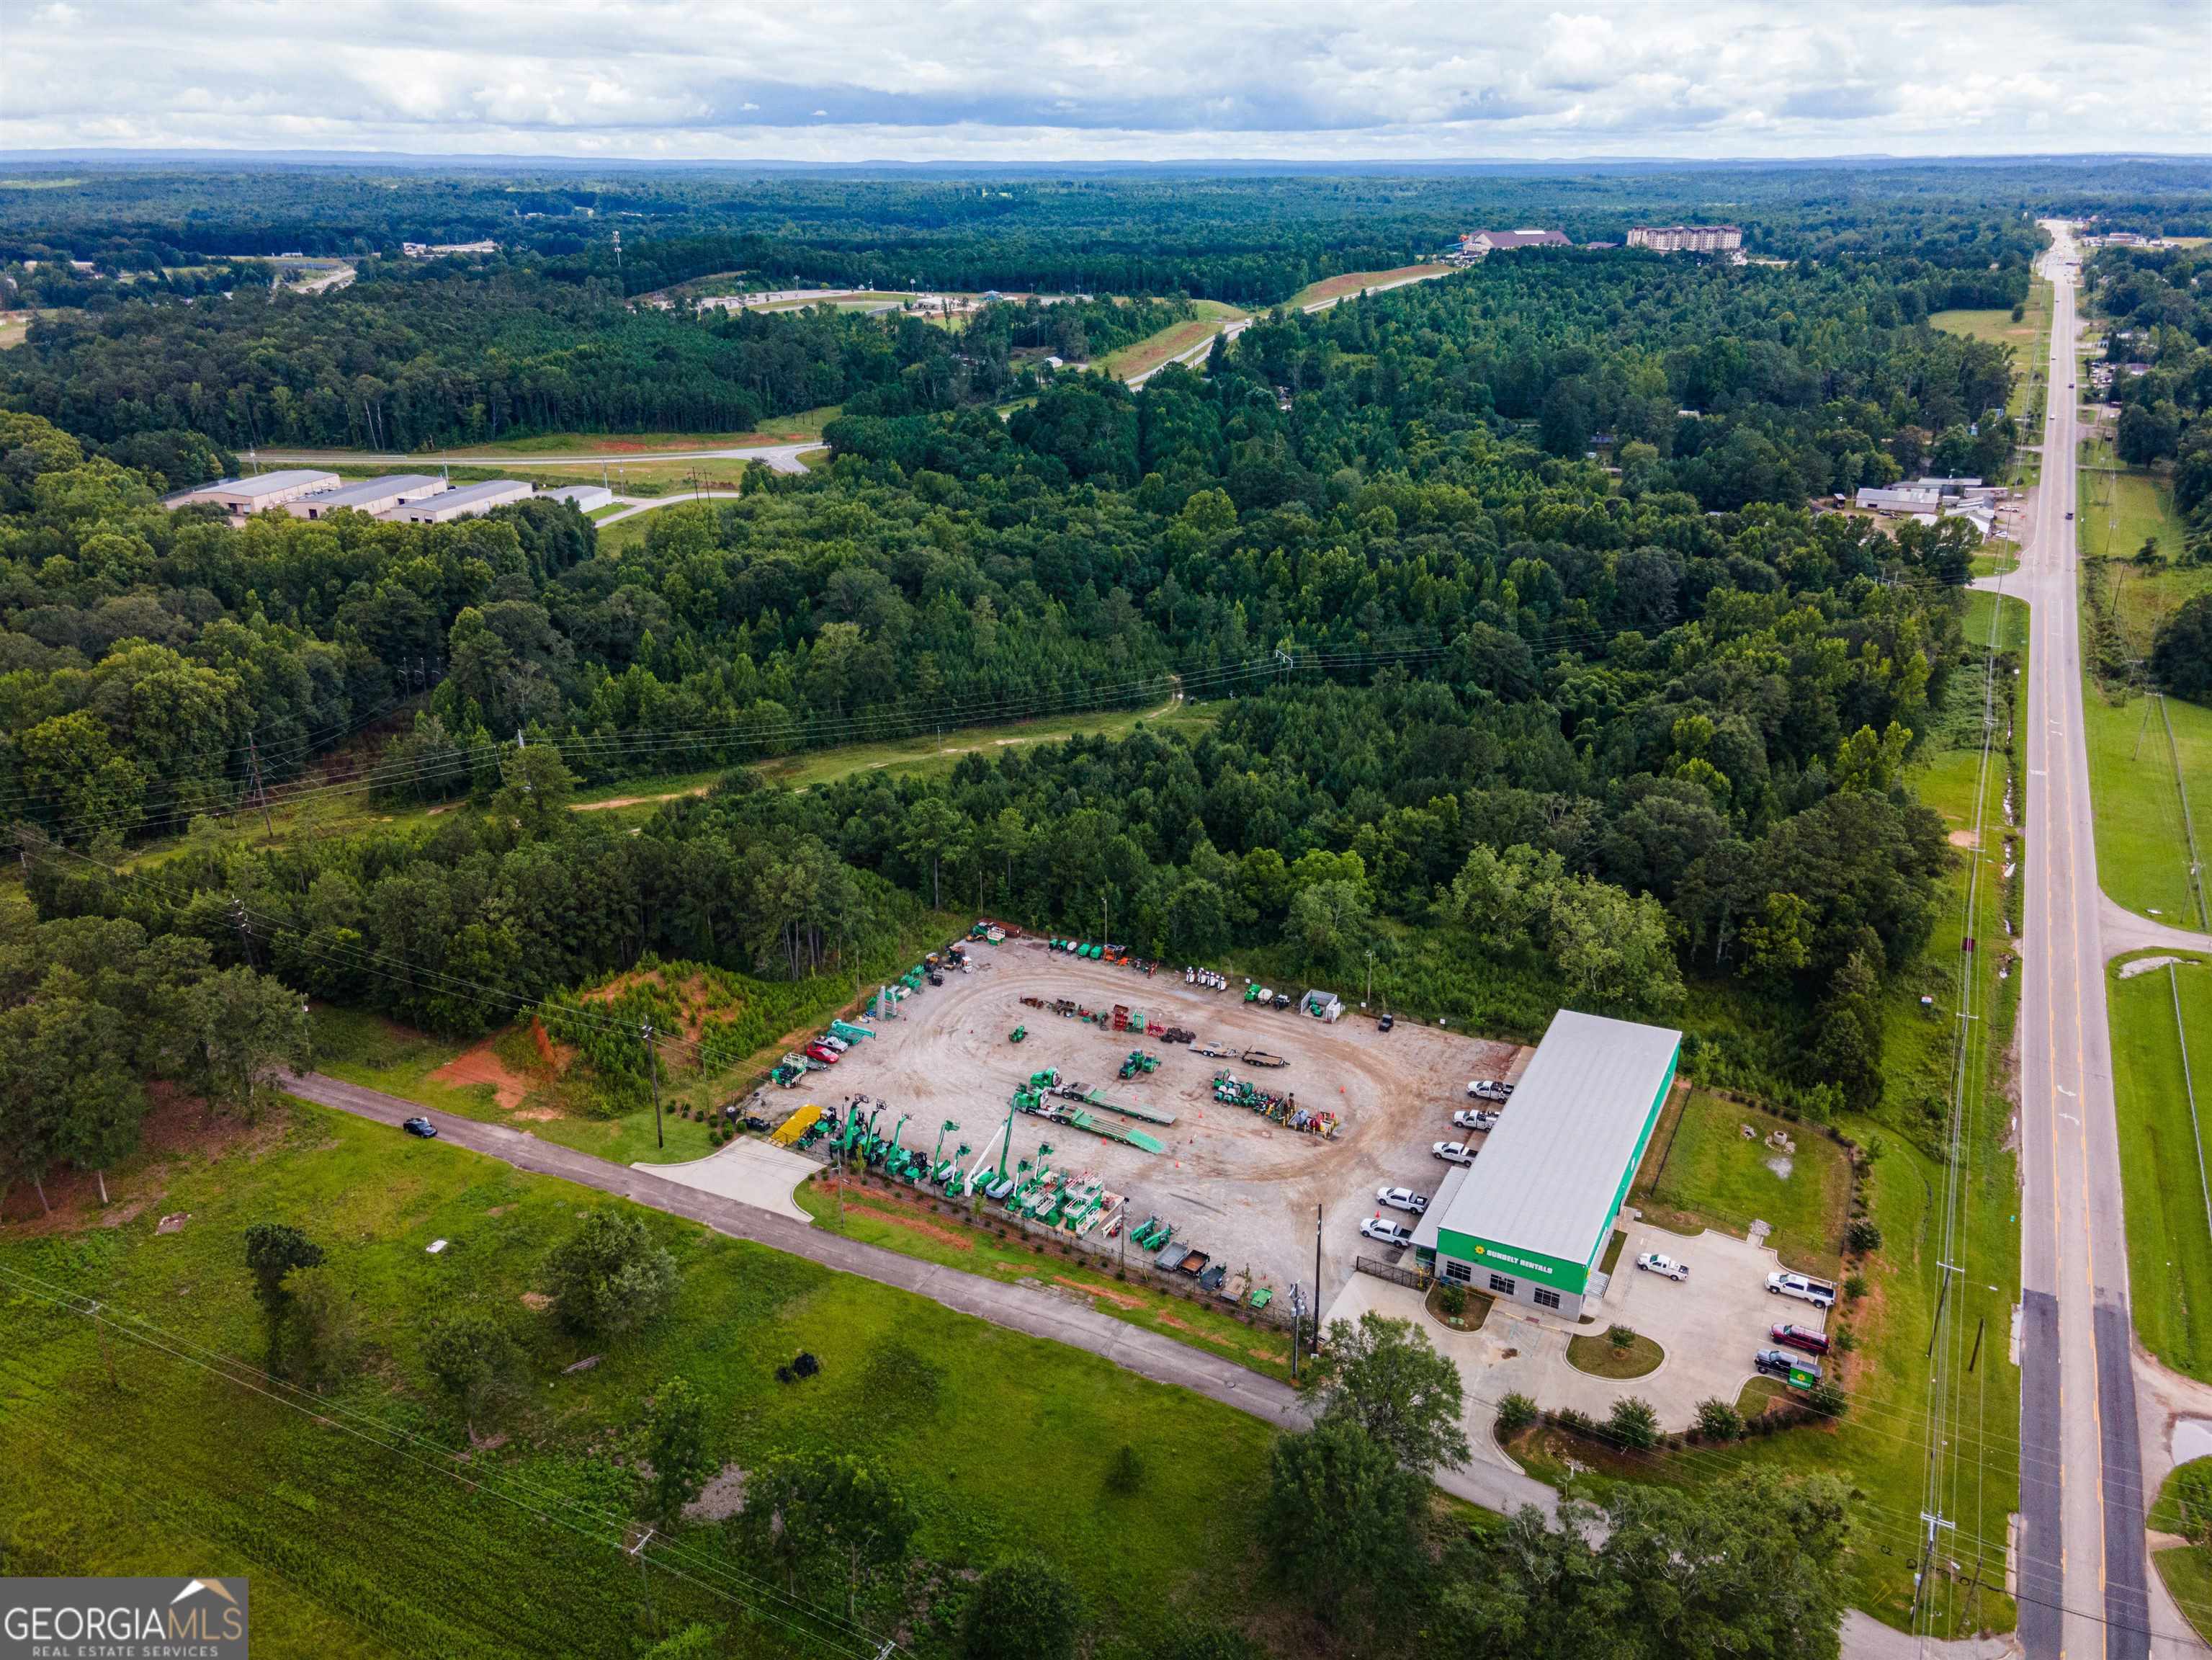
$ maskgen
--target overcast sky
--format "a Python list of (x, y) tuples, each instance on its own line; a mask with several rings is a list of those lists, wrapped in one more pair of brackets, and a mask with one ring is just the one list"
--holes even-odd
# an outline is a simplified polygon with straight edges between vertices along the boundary
[(1700, 157), (2212, 150), (2212, 0), (1791, 0), (1508, 4), (1471, 0), (1285, 0), (1267, 5), (1206, 0), (1085, 0), (922, 4), (825, 0), (703, 4), (547, 0), (0, 0), (0, 148), (316, 149), (595, 157), (1041, 161), (1121, 159), (1520, 159), (1610, 155)]

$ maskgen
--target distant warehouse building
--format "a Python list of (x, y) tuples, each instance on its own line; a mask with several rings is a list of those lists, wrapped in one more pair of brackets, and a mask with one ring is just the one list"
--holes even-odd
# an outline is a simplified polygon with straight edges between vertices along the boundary
[(335, 488), (342, 483), (337, 473), (314, 469), (292, 469), (220, 480), (166, 497), (165, 504), (173, 508), (202, 503), (219, 504), (233, 515), (245, 515), (286, 504), (307, 494)]
[(1534, 246), (1571, 246), (1571, 240), (1559, 230), (1530, 228), (1505, 231), (1486, 229), (1462, 234), (1458, 252), (1462, 258), (1480, 259), (1492, 252), (1509, 251)]
[(1741, 228), (1733, 225), (1677, 225), (1662, 227), (1634, 227), (1627, 233), (1627, 246), (1660, 252), (1734, 252), (1741, 249), (1742, 240)]
[(576, 485), (551, 488), (541, 493), (545, 496), (567, 502), (580, 511), (587, 513), (611, 503), (613, 497), (611, 490), (606, 486)]
[(447, 491), (450, 487), (445, 479), (426, 475), (399, 474), (362, 480), (293, 498), (283, 504), (287, 512), (296, 517), (317, 520), (331, 512), (343, 508), (373, 515), (384, 514), (407, 504)]
[(1559, 1010), (1474, 1164), (1451, 1171), (1413, 1234), (1417, 1252), (1431, 1259), (1439, 1279), (1578, 1319), (1585, 1297), (1602, 1294), (1597, 1268), (1677, 1071), (1681, 1039), (1680, 1031)]
[(534, 488), (527, 480), (495, 480), (447, 490), (428, 498), (392, 508), (377, 515), (386, 522), (438, 524), (480, 514), (497, 506), (532, 497)]

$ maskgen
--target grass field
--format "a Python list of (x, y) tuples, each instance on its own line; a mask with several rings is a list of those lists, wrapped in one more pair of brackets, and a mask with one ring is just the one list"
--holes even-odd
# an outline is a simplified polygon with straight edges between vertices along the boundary
[[(2123, 906), (2188, 928), (2205, 927), (2190, 875), (2189, 829), (2182, 813), (2185, 786), (2200, 856), (2212, 834), (2212, 709), (2177, 699), (2136, 696), (2116, 704), (2092, 681), (2085, 682), (2083, 696), (2100, 883)], [(2170, 747), (2165, 727), (2169, 720), (2173, 731)]]
[(1194, 737), (1218, 717), (1212, 711), (1183, 702), (1169, 702), (1145, 708), (1097, 711), (993, 725), (962, 727), (915, 739), (841, 746), (785, 757), (757, 764), (755, 769), (771, 782), (804, 790), (866, 769), (927, 775), (951, 770), (963, 756), (972, 753), (989, 755), (1020, 745), (1064, 740), (1073, 736), (1123, 737), (1141, 723), (1156, 729), (1184, 729)]
[[(2183, 789), (2203, 853), (2204, 834), (2212, 829), (2212, 710), (2174, 698), (2159, 702), (2104, 688), (2093, 677), (2084, 684), (2084, 702), (2100, 882), (2115, 900), (2130, 908), (2195, 927), (2210, 925), (2190, 879), (2190, 823), (2185, 821)], [(2185, 527), (2174, 512), (2168, 483), (2145, 471), (2120, 469), (2106, 440), (2084, 445), (2081, 470), (2081, 504), (2076, 529), (2082, 556), (2110, 561), (2082, 578), (2100, 584), (2130, 654), (2147, 657), (2163, 619), (2189, 597), (2212, 587), (2212, 569), (2177, 566)], [(2136, 550), (2154, 537), (2166, 559), (2148, 568), (2135, 563)]]
[[(864, 770), (928, 774), (948, 770), (967, 752), (994, 754), (1005, 748), (1083, 735), (1123, 736), (1141, 723), (1197, 732), (1218, 718), (1212, 710), (1181, 702), (1168, 702), (1143, 708), (1096, 711), (957, 728), (914, 739), (829, 746), (753, 763), (755, 770), (771, 782), (806, 789)], [(254, 845), (279, 844), (425, 820), (441, 812), (468, 810), (465, 803), (387, 805), (359, 792), (303, 795), (271, 808), (267, 826), (259, 813), (241, 813), (218, 823), (217, 834), (223, 840)], [(699, 793), (730, 769), (716, 767), (676, 772), (652, 772), (579, 787), (570, 808), (632, 824), (643, 823), (667, 800)], [(173, 836), (149, 842), (135, 851), (128, 864), (141, 868), (153, 867), (183, 845), (183, 837)]]
[(1198, 316), (1096, 358), (1090, 367), (1117, 379), (1126, 379), (1153, 369), (1218, 334), (1224, 323), (1248, 315), (1243, 309), (1218, 301), (1202, 300), (1194, 301)]
[(459, 458), (475, 454), (514, 454), (556, 458), (566, 454), (620, 455), (788, 443), (820, 436), (823, 428), (840, 413), (839, 406), (830, 404), (771, 418), (755, 430), (719, 433), (637, 433), (617, 435), (567, 432), (496, 441), (441, 453)]
[(2077, 512), (2077, 542), (2082, 556), (2131, 559), (2148, 538), (2155, 537), (2167, 565), (2160, 580), (2179, 588), (2173, 601), (2212, 583), (2212, 570), (2176, 569), (2172, 563), (2183, 551), (2186, 526), (2173, 506), (2171, 486), (2165, 479), (2146, 471), (2120, 467), (2107, 441), (2084, 447), (2080, 474), (2080, 502)]
[[(2185, 958), (2180, 964), (2121, 977), (2125, 959), (2109, 969), (2107, 987), (2134, 1318), (2144, 1346), (2173, 1369), (2212, 1383), (2212, 1215), (2207, 1215), (2201, 1157), (2212, 1163), (2212, 1146), (2200, 1147), (2198, 1131), (2212, 1139), (2212, 963)], [(2188, 1060), (2203, 1123), (2193, 1124), (2182, 1048), (2185, 1028)]]
[[(315, 1657), (626, 1655), (687, 1620), (725, 1627), (723, 1652), (764, 1657), (826, 1651), (764, 1616), (769, 1590), (707, 1523), (684, 1526), (641, 1567), (621, 1554), (632, 1487), (623, 1467), (647, 1397), (680, 1375), (706, 1397), (713, 1455), (748, 1468), (770, 1453), (822, 1447), (862, 1453), (895, 1477), (919, 1514), (915, 1549), (961, 1571), (1033, 1545), (1074, 1576), (1109, 1656), (1150, 1652), (1175, 1611), (1239, 1620), (1258, 1605), (1252, 1523), (1272, 1432), (1256, 1420), (1069, 1349), (988, 1327), (913, 1297), (641, 1212), (682, 1267), (674, 1310), (641, 1336), (585, 1345), (526, 1304), (544, 1252), (597, 1197), (440, 1143), (415, 1143), (374, 1125), (299, 1107), (221, 1160), (185, 1157), (162, 1172), (159, 1205), (75, 1238), (0, 1237), (0, 1267), (159, 1324), (176, 1354), (112, 1338), (116, 1389), (84, 1321), (15, 1294), (0, 1306), (0, 1367), (9, 1403), (0, 1420), (0, 1533), (16, 1572), (208, 1572), (252, 1576), (258, 1653)], [(325, 1246), (362, 1341), (361, 1358), (312, 1414), (219, 1377), (210, 1365), (260, 1357), (260, 1326), (240, 1261), (243, 1229), (261, 1219), (290, 1221)], [(529, 1360), (526, 1386), (495, 1424), (506, 1439), (472, 1450), (429, 1383), (422, 1355), (427, 1326), (442, 1312), (472, 1302), (509, 1319)], [(1135, 1492), (1110, 1486), (1108, 1474), (1124, 1444), (1143, 1456)], [(819, 1377), (784, 1385), (771, 1375), (802, 1349), (820, 1358)], [(189, 1216), (180, 1231), (156, 1233), (161, 1212)]]
[(826, 1174), (801, 1186), (794, 1199), (822, 1227), (858, 1240), (1000, 1281), (1033, 1281), (1086, 1297), (1092, 1309), (1285, 1381), (1290, 1377), (1287, 1334), (1267, 1326), (1247, 1326), (1217, 1304), (1190, 1301), (1153, 1288), (1141, 1277), (1127, 1281), (1084, 1265), (1089, 1258), (1067, 1258), (1024, 1242), (1018, 1233), (1004, 1240), (902, 1191), (838, 1184)]
[(1437, 263), (1425, 263), (1388, 270), (1343, 273), (1310, 283), (1293, 295), (1286, 304), (1288, 308), (1300, 308), (1359, 294), (1364, 290), (1402, 283), (1410, 280), (1437, 277), (1450, 275), (1455, 267)]
[(0, 350), (4, 350), (21, 344), (26, 337), (32, 316), (30, 312), (19, 311), (15, 312), (0, 312)]
[(457, 455), (403, 464), (337, 464), (331, 468), (348, 480), (418, 470), (428, 465), (441, 469), (455, 486), (510, 477), (523, 477), (542, 489), (569, 484), (605, 484), (618, 495), (653, 497), (686, 493), (694, 487), (726, 489), (737, 487), (757, 460), (744, 457), (705, 454), (697, 458), (648, 461), (579, 459), (570, 465), (555, 460), (520, 462), (480, 461), (472, 465)]
[[(1676, 1096), (1656, 1128), (1632, 1198), (1650, 1221), (1683, 1230), (1709, 1225), (1742, 1237), (1754, 1219), (1771, 1225), (1770, 1243), (1789, 1266), (1831, 1278), (1838, 1271), (1850, 1193), (1850, 1168), (1845, 1151), (1816, 1132), (1698, 1091)], [(1778, 1128), (1793, 1136), (1796, 1153), (1786, 1157), (1765, 1145), (1765, 1135)], [(1755, 1138), (1744, 1140), (1740, 1127), (1752, 1124)]]
[(2016, 419), (2028, 416), (2033, 397), (2046, 364), (2051, 301), (2049, 284), (2039, 280), (2033, 283), (2021, 321), (2014, 322), (2009, 307), (1984, 310), (1947, 310), (1930, 314), (1927, 322), (1938, 330), (2006, 347), (2010, 351), (2016, 376), (2009, 407)]

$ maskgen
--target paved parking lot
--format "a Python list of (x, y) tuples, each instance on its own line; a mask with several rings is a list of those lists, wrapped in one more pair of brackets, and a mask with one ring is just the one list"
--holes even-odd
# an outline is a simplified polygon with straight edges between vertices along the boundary
[[(1547, 1408), (1572, 1408), (1601, 1419), (1625, 1396), (1639, 1396), (1653, 1405), (1663, 1430), (1688, 1428), (1698, 1402), (1716, 1397), (1733, 1402), (1756, 1371), (1751, 1361), (1778, 1321), (1825, 1329), (1825, 1316), (1810, 1304), (1767, 1294), (1764, 1278), (1780, 1266), (1774, 1250), (1713, 1231), (1686, 1237), (1630, 1220), (1627, 1243), (1602, 1299), (1589, 1308), (1590, 1320), (1577, 1327), (1511, 1301), (1498, 1300), (1478, 1332), (1454, 1332), (1426, 1313), (1420, 1293), (1368, 1275), (1356, 1274), (1331, 1303), (1328, 1318), (1356, 1320), (1369, 1307), (1416, 1322), (1438, 1349), (1458, 1362), (1468, 1397), (1466, 1428), (1480, 1456), (1501, 1459), (1490, 1433), (1498, 1399), (1518, 1391)], [(1601, 1335), (1613, 1323), (1625, 1324), (1657, 1342), (1666, 1355), (1658, 1369), (1637, 1379), (1616, 1380), (1591, 1376), (1570, 1365), (1568, 1341), (1576, 1334)], [(1690, 1265), (1691, 1279), (1679, 1283), (1634, 1269), (1634, 1256), (1646, 1250), (1662, 1252)]]

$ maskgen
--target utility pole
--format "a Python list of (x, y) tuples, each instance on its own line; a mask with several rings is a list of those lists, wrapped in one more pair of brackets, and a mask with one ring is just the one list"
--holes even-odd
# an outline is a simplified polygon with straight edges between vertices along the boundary
[(243, 942), (248, 967), (258, 968), (254, 957), (248, 916), (241, 901), (234, 894), (233, 900), (234, 917)]
[(639, 1562), (641, 1584), (645, 1590), (648, 1615), (648, 1627), (657, 1627), (657, 1614), (653, 1608), (649, 1574), (644, 1552), (655, 1533), (655, 1529), (649, 1527), (629, 1553)]
[(653, 1028), (648, 1020), (641, 1025), (641, 1036), (647, 1049), (649, 1073), (651, 1078), (655, 1122), (657, 1147), (665, 1147), (658, 1091), (657, 1065), (657, 1053), (653, 1043)]
[(1322, 1305), (1322, 1207), (1317, 1202), (1315, 1244), (1316, 1253), (1316, 1291), (1313, 1312), (1313, 1355), (1318, 1356), (1321, 1331), (1321, 1322)]
[(264, 827), (268, 842), (273, 843), (273, 824), (258, 757), (258, 745), (254, 733), (249, 730), (249, 756), (254, 787), (264, 816)]

